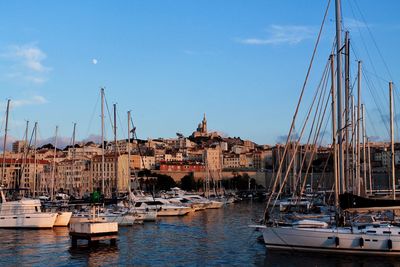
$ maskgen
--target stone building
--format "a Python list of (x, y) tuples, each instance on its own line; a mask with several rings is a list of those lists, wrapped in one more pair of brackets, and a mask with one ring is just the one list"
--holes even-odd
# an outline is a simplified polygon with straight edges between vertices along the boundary
[[(107, 196), (111, 196), (111, 194), (117, 190), (119, 192), (126, 192), (128, 188), (130, 176), (128, 172), (128, 155), (126, 154), (118, 155), (116, 158), (114, 154), (106, 154), (104, 157), (104, 192)], [(92, 158), (91, 171), (91, 177), (94, 188), (102, 188), (103, 180), (102, 160), (102, 156), (95, 156)]]

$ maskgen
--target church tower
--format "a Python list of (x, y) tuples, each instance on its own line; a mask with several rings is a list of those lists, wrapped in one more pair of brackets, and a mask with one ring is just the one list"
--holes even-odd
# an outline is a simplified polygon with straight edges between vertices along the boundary
[(202, 133), (207, 133), (207, 122), (205, 112), (204, 115), (202, 123)]

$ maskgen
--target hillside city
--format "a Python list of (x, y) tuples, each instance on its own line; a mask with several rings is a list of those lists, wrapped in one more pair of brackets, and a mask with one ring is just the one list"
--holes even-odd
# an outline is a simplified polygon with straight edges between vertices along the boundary
[[(271, 184), (271, 180), (278, 167), (283, 154), (284, 146), (279, 144), (273, 146), (267, 145), (259, 145), (249, 140), (243, 140), (238, 137), (222, 137), (216, 132), (208, 132), (206, 115), (191, 136), (186, 137), (178, 133), (176, 138), (163, 138), (143, 140), (136, 139), (124, 140), (105, 142), (104, 162), (105, 160), (104, 183), (107, 192), (127, 192), (128, 188), (138, 175), (142, 176), (140, 171), (146, 170), (148, 175), (141, 178), (142, 183), (144, 179), (168, 177), (173, 182), (166, 185), (180, 184), (185, 177), (190, 177), (197, 183), (189, 189), (203, 190), (204, 183), (208, 176), (211, 182), (222, 181), (228, 181), (238, 177), (248, 179), (235, 184), (229, 183), (228, 186), (234, 189), (268, 188)], [(82, 143), (56, 150), (52, 144), (48, 144), (36, 149), (29, 145), (23, 140), (17, 140), (12, 145), (12, 151), (7, 151), (3, 157), (4, 174), (3, 185), (10, 189), (18, 188), (27, 190), (30, 195), (48, 195), (54, 183), (54, 192), (62, 192), (80, 198), (102, 186), (102, 146), (93, 142)], [(366, 161), (370, 161), (374, 174), (386, 173), (390, 162), (389, 143), (368, 143), (370, 152)], [(331, 170), (325, 166), (331, 154), (329, 147), (318, 147), (312, 158), (312, 172), (316, 174)], [(314, 147), (303, 145), (296, 156), (298, 162), (305, 158), (302, 169), (306, 172)], [(315, 182), (312, 186), (316, 189), (320, 189), (331, 182), (327, 180), (324, 184)], [(396, 165), (400, 164), (400, 147), (396, 147)], [(283, 162), (289, 161), (291, 156), (289, 152)], [(385, 179), (381, 179), (380, 186), (385, 186)], [(128, 157), (130, 167), (128, 172)]]

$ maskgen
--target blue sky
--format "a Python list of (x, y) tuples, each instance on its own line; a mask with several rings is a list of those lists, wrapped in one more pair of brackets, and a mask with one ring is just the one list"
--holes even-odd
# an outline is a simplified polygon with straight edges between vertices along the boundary
[[(125, 137), (126, 110), (132, 111), (140, 138), (173, 137), (177, 131), (189, 136), (206, 112), (210, 129), (252, 140), (258, 143), (274, 143), (287, 132), (306, 71), (327, 1), (182, 1), (41, 1), (0, 1), (0, 67), (1, 109), (5, 109), (5, 100), (11, 98), (14, 104), (11, 115), (10, 134), (13, 138), (23, 138), (25, 120), (39, 122), (39, 138), (46, 139), (53, 135), (55, 126), (59, 125), (61, 134), (67, 141), (72, 133), (73, 122), (77, 123), (78, 140), (100, 134), (100, 118), (99, 89), (104, 85), (109, 106), (117, 102), (119, 117), (119, 137)], [(394, 78), (395, 85), (400, 74), (398, 45), (400, 33), (400, 20), (397, 13), (400, 8), (399, 1), (345, 0), (343, 4), (343, 18), (346, 29), (351, 29), (352, 43), (357, 54), (365, 63), (365, 69), (375, 75), (377, 92), (384, 103), (386, 81)], [(332, 2), (325, 30), (312, 74), (318, 78), (328, 57), (334, 34), (334, 15)], [(385, 137), (386, 133), (372, 96), (365, 92), (363, 98), (375, 129), (370, 128), (370, 135)], [(111, 138), (111, 126), (107, 122), (107, 137)], [(385, 64), (390, 68), (390, 75), (386, 70)], [(380, 50), (375, 49), (374, 39)], [(379, 107), (386, 112), (387, 106)], [(0, 133), (4, 134), (4, 125)]]

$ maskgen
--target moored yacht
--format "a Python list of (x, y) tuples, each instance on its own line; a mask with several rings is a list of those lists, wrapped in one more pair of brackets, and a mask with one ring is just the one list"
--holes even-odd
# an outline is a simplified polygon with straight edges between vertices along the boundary
[(0, 188), (1, 199), (0, 208), (0, 228), (52, 228), (57, 218), (57, 213), (53, 213), (41, 212), (41, 205), (40, 200), (23, 198), (24, 199), (13, 201), (7, 201), (4, 194), (2, 188)]
[(64, 211), (59, 211), (58, 213), (57, 211), (57, 216), (56, 220), (54, 224), (55, 227), (64, 227), (68, 226), (69, 223), (72, 216), (72, 212)]
[(185, 191), (177, 187), (171, 188), (172, 195), (174, 196), (180, 200), (180, 202), (187, 203), (187, 202), (192, 203), (192, 207), (195, 211), (199, 210), (208, 209), (216, 209), (221, 208), (224, 204), (224, 202), (215, 200), (211, 200), (196, 194), (189, 194)]
[(170, 203), (168, 200), (164, 199), (158, 199), (143, 198), (139, 199), (135, 199), (134, 204), (134, 209), (136, 210), (155, 211), (157, 212), (157, 216), (180, 216), (188, 214), (192, 209), (191, 207), (181, 206), (174, 204)]
[(328, 227), (326, 223), (318, 222), (312, 223), (310, 219), (307, 223), (293, 223), (293, 225), (276, 227), (272, 226), (257, 226), (262, 232), (265, 244), (268, 249), (292, 250), (305, 251), (329, 252), (355, 254), (392, 255), (400, 255), (400, 227), (395, 226), (388, 224), (375, 224), (361, 225), (354, 227)]
[[(136, 223), (140, 223), (143, 221), (133, 213), (128, 212), (124, 211), (120, 212), (116, 211), (111, 212), (109, 211), (101, 211), (103, 212), (98, 212), (96, 215), (97, 221), (102, 222), (117, 222), (119, 226), (128, 226), (132, 225)], [(92, 220), (92, 215), (89, 211), (86, 211), (82, 212), (74, 212), (71, 218), (70, 221), (71, 224), (76, 223), (88, 222)]]

